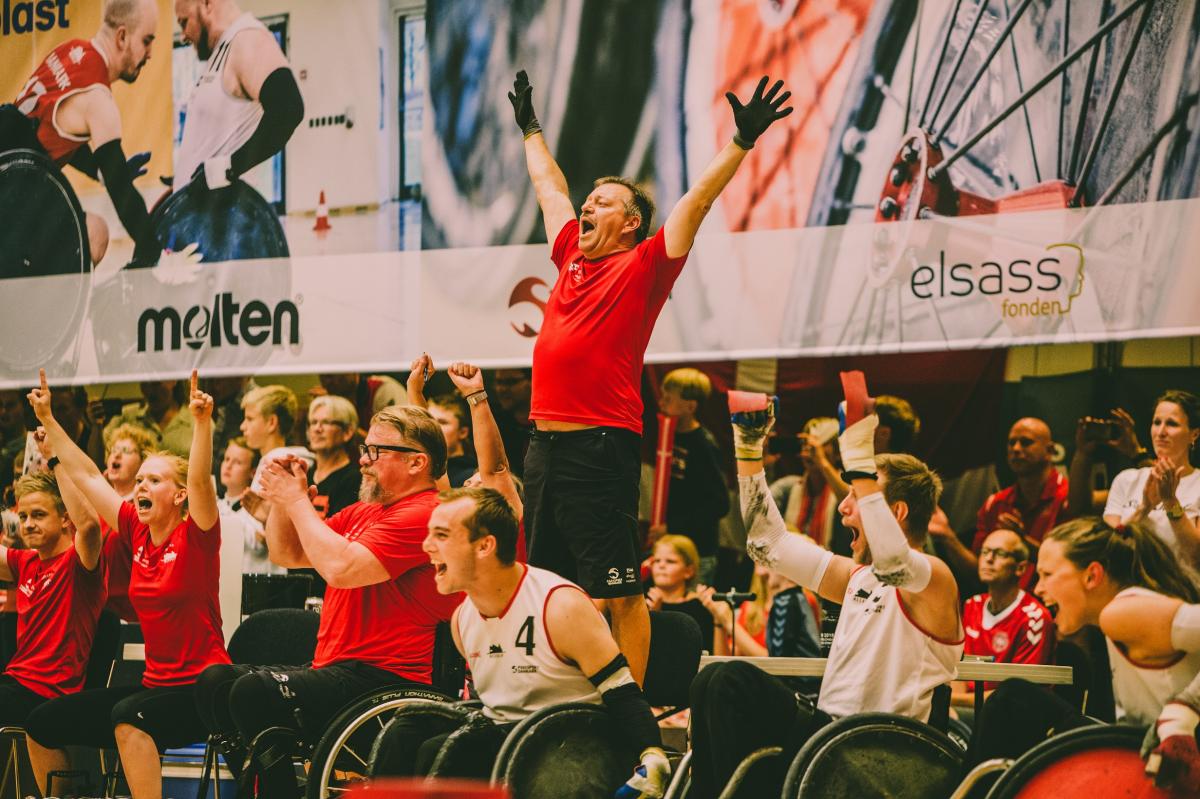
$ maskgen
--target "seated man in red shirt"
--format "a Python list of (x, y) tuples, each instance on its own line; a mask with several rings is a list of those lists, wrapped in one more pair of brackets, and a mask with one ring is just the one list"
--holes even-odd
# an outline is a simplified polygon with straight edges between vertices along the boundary
[(520, 71), (509, 97), (523, 135), (528, 169), (559, 275), (544, 310), (544, 320), (534, 348), (530, 418), (535, 428), (525, 459), (526, 511), (530, 564), (551, 570), (578, 584), (609, 611), (614, 636), (639, 684), (645, 673), (650, 636), (649, 615), (641, 596), (638, 512), (642, 410), (640, 384), (644, 355), (655, 322), (686, 259), (699, 226), (760, 135), (793, 109), (780, 109), (790, 96), (778, 81), (768, 90), (765, 76), (746, 105), (728, 92), (737, 132), (674, 207), (660, 231), (650, 237), (653, 203), (644, 191), (627, 178), (600, 177), (576, 216), (565, 177), (550, 151), (533, 110), (532, 90), (525, 72)]
[[(1052, 460), (1053, 441), (1050, 427), (1040, 419), (1029, 417), (1016, 421), (1009, 431), (1006, 450), (1006, 460), (1016, 479), (1014, 484), (989, 496), (979, 511), (977, 529), (972, 549), (976, 556), (989, 535), (996, 529), (1010, 529), (1022, 537), (1034, 555), (1046, 533), (1058, 524), (1071, 518), (1067, 512), (1068, 481), (1055, 467)], [(1022, 573), (1020, 588), (1028, 588), (1037, 574), (1032, 566)]]
[[(312, 668), (282, 667), (215, 666), (202, 673), (197, 692), (198, 709), (211, 731), (221, 736), (227, 748), (227, 762), (243, 762), (244, 754), (233, 741), (247, 743), (269, 727), (291, 728), (304, 737), (317, 737), (340, 710), (365, 692), (391, 685), (430, 683), (436, 624), (448, 620), (462, 595), (441, 596), (434, 582), (434, 570), (422, 548), (431, 512), (438, 504), (435, 481), (445, 473), (447, 456), (442, 429), (424, 409), (393, 405), (376, 414), (360, 449), (361, 484), (359, 501), (324, 521), (310, 502), (306, 462), (296, 458), (274, 461), (263, 474), (263, 496), (271, 505), (265, 532), (271, 561), (290, 568), (314, 568), (327, 584)], [(260, 796), (294, 799), (297, 791), (291, 759), (275, 756), (272, 763), (261, 762)]]
[[(50, 474), (33, 474), (22, 477), (15, 485), (20, 534), (28, 549), (18, 550), (0, 546), (0, 580), (17, 583), (16, 598), (18, 616), (17, 649), (0, 679), (0, 727), (24, 725), (30, 712), (52, 698), (82, 691), (97, 620), (104, 604), (104, 571), (100, 566), (102, 545), (97, 520), (67, 480), (61, 488)], [(39, 787), (45, 794), (47, 771), (65, 766), (52, 750), (44, 749), (30, 738), (27, 745)], [(71, 515), (67, 510), (64, 495), (70, 499)]]
[[(964, 654), (989, 657), (1000, 663), (1044, 664), (1052, 662), (1055, 642), (1055, 626), (1051, 614), (1037, 598), (1021, 589), (1021, 581), (1031, 568), (1029, 547), (1018, 534), (1010, 530), (998, 529), (986, 537), (980, 550), (978, 576), (988, 590), (967, 600), (962, 614), (965, 634)], [(974, 682), (956, 680), (952, 685), (952, 704), (970, 708), (974, 703)], [(996, 683), (986, 683), (985, 689), (988, 693), (996, 687)]]

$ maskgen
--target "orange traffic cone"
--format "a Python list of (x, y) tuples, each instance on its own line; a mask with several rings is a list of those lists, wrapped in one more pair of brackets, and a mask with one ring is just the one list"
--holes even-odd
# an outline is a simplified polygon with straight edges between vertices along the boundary
[(330, 230), (331, 226), (329, 222), (329, 214), (324, 190), (320, 190), (319, 200), (316, 212), (316, 220), (313, 230), (319, 232), (324, 232)]

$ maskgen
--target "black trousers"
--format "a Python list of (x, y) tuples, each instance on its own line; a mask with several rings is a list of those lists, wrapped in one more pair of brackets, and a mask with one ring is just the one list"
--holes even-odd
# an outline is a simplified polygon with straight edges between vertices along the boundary
[(742, 760), (756, 749), (772, 746), (784, 747), (783, 757), (774, 760), (776, 768), (765, 768), (752, 774), (742, 790), (746, 796), (777, 796), (788, 766), (795, 755), (812, 734), (831, 721), (829, 715), (809, 707), (787, 683), (745, 662), (732, 661), (709, 665), (698, 674), (691, 685), (690, 694), (693, 753), (691, 799), (716, 799)]
[[(331, 721), (356, 699), (373, 690), (408, 683), (390, 672), (355, 661), (346, 661), (318, 669), (289, 666), (218, 665), (207, 668), (200, 676), (193, 697), (193, 711), (202, 719), (205, 730), (219, 736), (227, 764), (239, 776), (249, 742), (268, 728), (282, 727), (296, 737), (313, 742), (323, 734)], [(273, 748), (260, 761), (261, 775), (259, 785), (259, 796), (294, 799), (297, 789), (290, 754)]]
[(35, 709), (49, 700), (22, 685), (14, 678), (6, 674), (0, 674), (0, 727), (12, 726), (23, 727), (30, 713)]
[(1011, 679), (1001, 683), (987, 700), (975, 724), (966, 760), (966, 769), (992, 758), (1018, 758), (1034, 746), (1052, 735), (1094, 723), (1080, 714), (1078, 710), (1045, 688), (1021, 679)]
[(197, 712), (194, 697), (194, 683), (180, 686), (145, 688), (140, 686), (108, 688), (84, 691), (47, 701), (29, 713), (25, 726), (28, 736), (44, 747), (58, 749), (73, 745), (110, 749), (115, 748), (114, 727), (119, 724), (128, 724), (149, 734), (160, 750), (185, 746), (202, 741), (206, 738), (206, 730)]
[(376, 742), (372, 777), (391, 776), (424, 776), (428, 775), (439, 752), (449, 736), (465, 726), (470, 730), (458, 736), (451, 756), (450, 752), (439, 767), (438, 776), (484, 780), (489, 779), (495, 760), (512, 724), (497, 724), (479, 715), (472, 716), (470, 721), (400, 715), (390, 723)]

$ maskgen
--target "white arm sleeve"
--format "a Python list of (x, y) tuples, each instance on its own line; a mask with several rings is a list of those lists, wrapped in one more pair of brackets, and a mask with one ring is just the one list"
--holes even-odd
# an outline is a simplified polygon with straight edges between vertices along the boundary
[(832, 552), (823, 549), (804, 537), (788, 532), (771, 494), (763, 471), (750, 476), (738, 476), (742, 515), (747, 532), (747, 552), (754, 561), (782, 574), (789, 579), (811, 590), (817, 590), (833, 556)]
[(1183, 652), (1193, 652), (1200, 651), (1200, 605), (1185, 604), (1179, 607), (1172, 621), (1171, 634), (1171, 644), (1177, 650)]
[(926, 556), (913, 550), (886, 502), (882, 492), (877, 492), (857, 500), (863, 528), (871, 554), (873, 572), (880, 582), (914, 592), (920, 592), (928, 586), (932, 572), (932, 565)]

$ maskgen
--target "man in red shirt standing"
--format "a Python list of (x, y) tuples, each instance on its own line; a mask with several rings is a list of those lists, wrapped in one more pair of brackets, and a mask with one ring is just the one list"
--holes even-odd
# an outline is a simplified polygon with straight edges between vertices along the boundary
[[(158, 21), (158, 8), (155, 0), (106, 0), (102, 12), (102, 24), (92, 40), (71, 39), (56, 47), (33, 73), (14, 102), (18, 111), (34, 123), (37, 142), (50, 159), (61, 167), (69, 164), (95, 180), (102, 179), (121, 223), (135, 243), (134, 260), (144, 266), (158, 262), (161, 250), (144, 201), (132, 181), (143, 172), (149, 153), (141, 153), (127, 160), (123, 151), (120, 113), (109, 87), (115, 79), (133, 83), (149, 59)], [(107, 248), (109, 238), (107, 226), (99, 216), (86, 214), (92, 263), (99, 263)], [(18, 142), (5, 142), (0, 145), (22, 145)]]
[[(338, 712), (363, 693), (394, 684), (430, 684), (436, 624), (448, 620), (463, 596), (438, 594), (433, 567), (422, 548), (430, 515), (438, 503), (435, 481), (445, 473), (447, 457), (442, 429), (425, 410), (407, 406), (391, 406), (376, 414), (360, 449), (360, 501), (323, 520), (310, 500), (306, 461), (294, 457), (271, 462), (262, 476), (263, 498), (271, 504), (265, 534), (271, 561), (288, 568), (314, 568), (327, 584), (312, 668), (232, 666), (212, 666), (201, 675), (197, 691), (198, 708), (209, 729), (223, 738), (228, 748), (226, 763), (243, 763), (244, 754), (233, 741), (247, 743), (268, 727), (285, 727), (305, 736), (321, 732)], [(291, 759), (275, 756), (271, 764), (264, 763), (259, 796), (293, 799), (297, 793)]]
[[(964, 655), (989, 656), (999, 663), (1043, 664), (1052, 662), (1055, 644), (1055, 628), (1053, 618), (1047, 609), (1035, 596), (1021, 589), (1020, 582), (1025, 572), (1031, 569), (1030, 548), (1018, 534), (1010, 530), (998, 529), (985, 538), (979, 557), (979, 579), (986, 587), (986, 592), (972, 597), (966, 601), (963, 612), (963, 625), (965, 633)], [(974, 705), (974, 682), (954, 681), (951, 701), (956, 705), (969, 707)], [(997, 683), (987, 683), (984, 690), (992, 691)]]
[[(976, 535), (972, 547), (973, 553), (978, 554), (986, 538), (997, 529), (1011, 530), (1021, 536), (1033, 554), (1051, 528), (1070, 518), (1067, 512), (1068, 480), (1055, 467), (1052, 461), (1053, 440), (1049, 426), (1039, 418), (1026, 417), (1014, 423), (1008, 435), (1006, 453), (1007, 462), (1016, 479), (1014, 484), (989, 496), (979, 511)], [(1028, 589), (1035, 576), (1035, 569), (1027, 568), (1021, 576), (1021, 587)]]
[(638, 506), (642, 406), (640, 384), (644, 354), (655, 322), (686, 259), (699, 226), (762, 132), (793, 109), (780, 109), (791, 94), (764, 76), (746, 105), (728, 93), (738, 131), (673, 208), (661, 230), (650, 237), (653, 202), (633, 181), (618, 177), (600, 177), (576, 217), (565, 176), (551, 154), (532, 107), (532, 90), (525, 72), (520, 71), (509, 97), (523, 135), (527, 165), (559, 274), (544, 312), (544, 321), (534, 349), (531, 411), (534, 428), (525, 463), (526, 515), (531, 565), (547, 568), (579, 584), (610, 613), (614, 636), (639, 685), (644, 677), (651, 629), (639, 579)]

